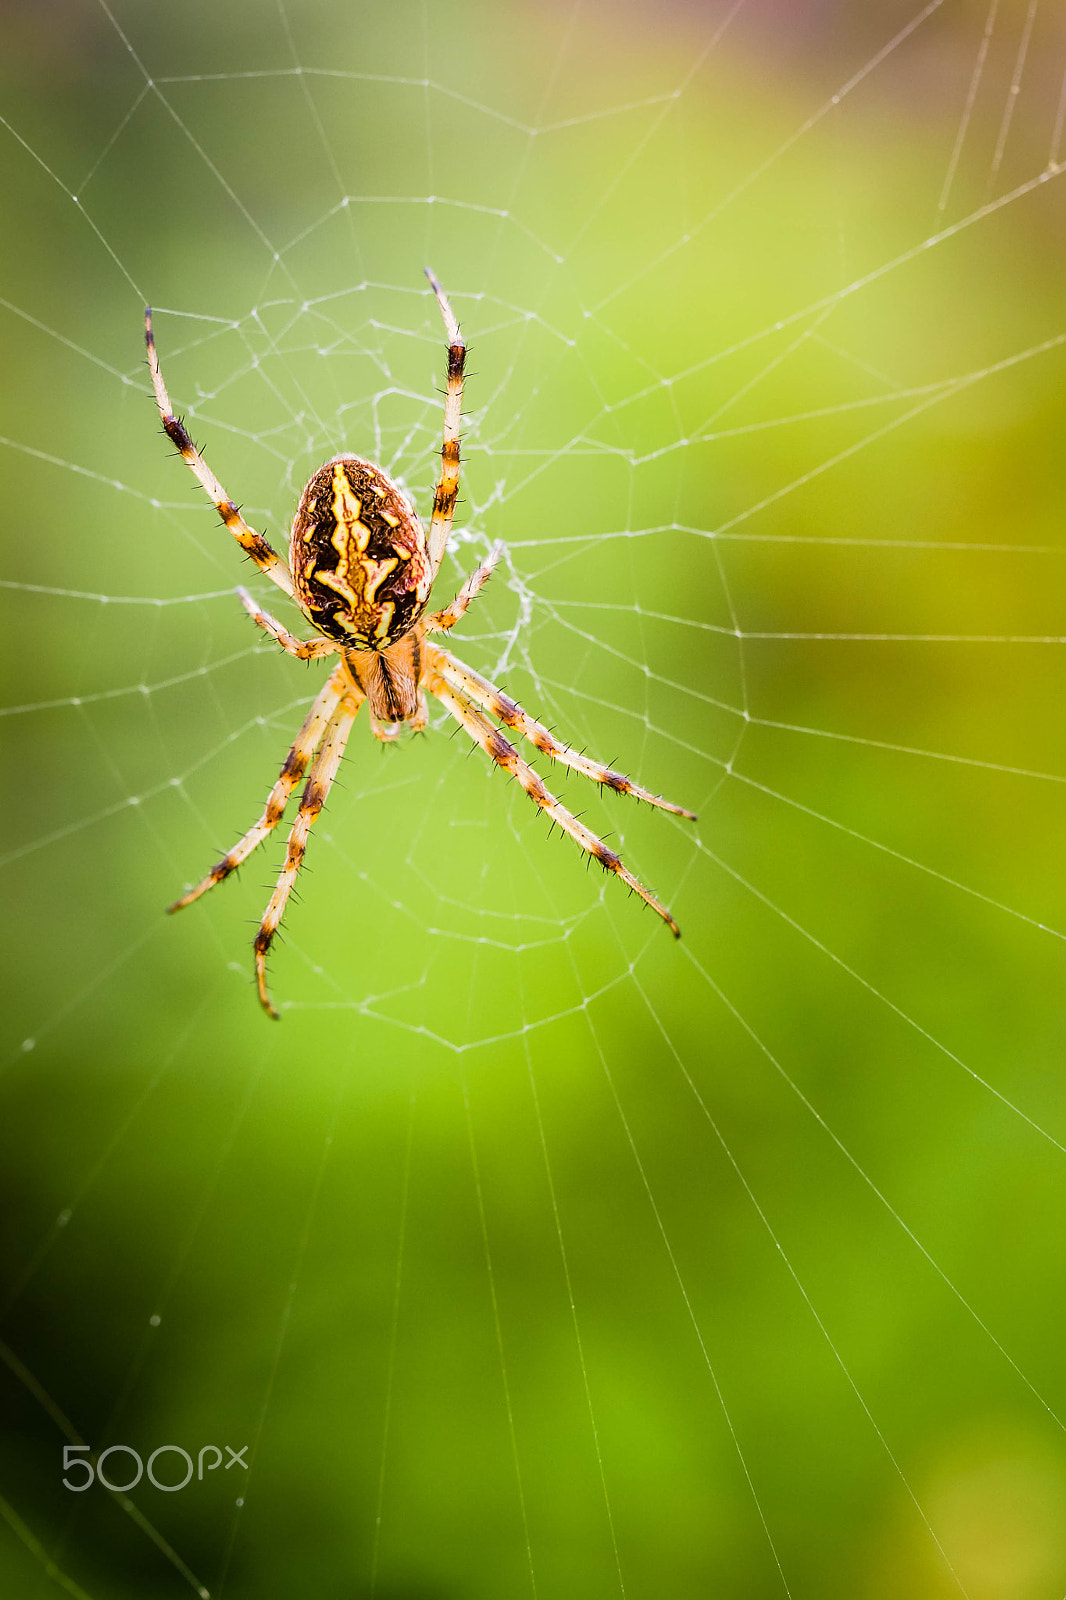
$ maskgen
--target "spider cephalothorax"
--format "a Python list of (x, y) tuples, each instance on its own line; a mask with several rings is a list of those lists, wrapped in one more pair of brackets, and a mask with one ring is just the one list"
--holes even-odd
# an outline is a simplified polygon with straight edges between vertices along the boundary
[(558, 801), (497, 723), (557, 763), (607, 787), (691, 820), (695, 816), (568, 747), (486, 679), (425, 636), (451, 630), (490, 577), (503, 549), (497, 544), (448, 607), (427, 615), (427, 605), (445, 551), (459, 485), (459, 437), (465, 354), (459, 327), (440, 285), (427, 268), (449, 338), (442, 461), (428, 534), (410, 501), (378, 466), (353, 454), (337, 454), (308, 480), (293, 521), (288, 568), (265, 539), (246, 523), (172, 409), (155, 350), (150, 311), (146, 312), (146, 344), (154, 391), (165, 431), (215, 504), (224, 523), (259, 569), (298, 604), (320, 637), (301, 642), (242, 589), (238, 592), (251, 617), (288, 653), (303, 660), (337, 654), (339, 661), (314, 701), (257, 822), (200, 883), (169, 908), (176, 912), (234, 871), (276, 827), (297, 784), (308, 775), (281, 873), (253, 945), (260, 1002), (271, 1016), (278, 1017), (266, 990), (266, 959), (302, 861), (311, 826), (325, 802), (359, 708), (366, 699), (372, 732), (383, 741), (427, 725), (427, 692), (433, 694), (491, 759), (517, 779), (536, 805), (606, 869), (619, 877), (680, 934), (671, 915), (624, 866), (619, 856)]

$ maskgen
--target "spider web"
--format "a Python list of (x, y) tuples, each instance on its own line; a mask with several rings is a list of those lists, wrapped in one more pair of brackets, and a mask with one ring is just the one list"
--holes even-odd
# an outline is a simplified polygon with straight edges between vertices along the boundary
[[(46, 35), (30, 13), (11, 22), (22, 75), (1, 106), (10, 177), (5, 253), (8, 693), (8, 1054), (3, 1086), (9, 1224), (1, 1350), (10, 1382), (0, 1488), (16, 1594), (701, 1595), (1054, 1597), (1066, 1593), (1066, 1406), (1056, 1328), (1063, 1296), (1062, 885), (1061, 177), (1066, 147), (1066, 32), (1046, 2), (540, 8), (536, 13), (253, 4), (146, 11), (69, 0)], [(284, 851), (283, 828), (234, 880), (171, 922), (159, 912), (253, 821), (325, 668), (292, 662), (256, 635), (233, 592), (240, 581), (294, 627), (159, 436), (139, 336), (149, 300), (169, 390), (227, 490), (279, 548), (306, 477), (339, 448), (371, 456), (428, 511), (439, 459), (444, 347), (424, 263), (449, 291), (469, 344), (461, 502), (438, 592), (444, 602), (498, 538), (506, 555), (452, 648), (573, 743), (701, 815), (697, 828), (546, 769), (546, 778), (679, 918), (682, 943), (573, 850), (437, 710), (427, 735), (380, 750), (361, 721), (313, 841), (271, 970), (284, 1025), (267, 1025), (250, 989), (250, 941)], [(249, 1469), (211, 1471), (180, 1493), (62, 1489), (61, 1445), (248, 1446)]]

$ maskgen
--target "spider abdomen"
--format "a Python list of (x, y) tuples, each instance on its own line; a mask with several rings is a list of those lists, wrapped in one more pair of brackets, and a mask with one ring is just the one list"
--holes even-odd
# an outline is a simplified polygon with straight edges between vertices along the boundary
[(405, 634), (423, 611), (433, 581), (424, 532), (417, 514), (390, 478), (372, 463), (352, 455), (340, 455), (323, 465), (306, 484), (292, 525), (290, 565), (297, 600), (313, 624), (326, 635), (359, 650), (383, 651)]

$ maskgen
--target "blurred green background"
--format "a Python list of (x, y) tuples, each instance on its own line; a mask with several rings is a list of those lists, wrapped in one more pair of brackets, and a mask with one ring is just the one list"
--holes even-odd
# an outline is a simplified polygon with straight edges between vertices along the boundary
[[(895, 1597), (1050, 1600), (1066, 1591), (1064, 930), (1063, 405), (1063, 18), (1052, 6), (876, 3), (370, 6), (264, 0), (173, 6), (58, 0), (3, 7), (0, 212), (6, 751), (0, 1587), (11, 1596), (448, 1597)], [(454, 646), (567, 736), (701, 814), (697, 828), (567, 782), (565, 799), (613, 836), (684, 927), (681, 945), (556, 835), (444, 725), (387, 751), (358, 724), (272, 966), (280, 1027), (255, 1005), (249, 945), (284, 849), (279, 836), (232, 882), (173, 921), (160, 913), (255, 817), (321, 674), (266, 647), (231, 592), (250, 572), (160, 433), (142, 360), (141, 312), (150, 299), (169, 389), (228, 489), (281, 546), (303, 481), (338, 448), (371, 454), (429, 507), (439, 446), (443, 337), (421, 270), (430, 261), (450, 290), (470, 344), (464, 487), (448, 587), (499, 537), (507, 560)], [(248, 1446), (249, 1470), (217, 1468), (178, 1493), (63, 1489), (62, 1446)]]

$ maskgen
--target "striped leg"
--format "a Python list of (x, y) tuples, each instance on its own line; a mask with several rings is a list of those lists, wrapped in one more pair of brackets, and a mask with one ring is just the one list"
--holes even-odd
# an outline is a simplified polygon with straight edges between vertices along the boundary
[(310, 830), (324, 804), (337, 773), (347, 740), (363, 697), (354, 698), (350, 691), (329, 723), (322, 746), (311, 770), (288, 841), (285, 863), (254, 942), (256, 982), (261, 1003), (269, 1015), (277, 1021), (279, 1015), (269, 999), (266, 984), (266, 958), (280, 923), (303, 859)]
[(460, 469), (459, 433), (461, 414), (465, 358), (466, 352), (457, 321), (441, 286), (428, 266), (425, 270), (441, 310), (449, 342), (447, 381), (443, 432), (442, 469), (435, 493), (431, 524), (428, 537), (428, 551), (432, 573), (435, 578), (444, 556), (458, 492)]
[(196, 887), (168, 908), (171, 914), (187, 906), (238, 868), (258, 845), (266, 839), (280, 820), (292, 792), (305, 773), (348, 684), (342, 669), (338, 668), (329, 678), (313, 704), (292, 746), (259, 820)]
[(549, 758), (616, 792), (628, 794), (651, 805), (690, 820), (697, 820), (694, 813), (655, 795), (630, 781), (627, 777), (580, 754), (555, 739), (548, 729), (527, 714), (521, 707), (475, 671), (459, 661), (448, 651), (426, 644), (428, 670), (435, 670), (446, 683), (521, 736)]
[(239, 586), (237, 593), (250, 617), (289, 654), (299, 659), (308, 660), (336, 653), (340, 646), (334, 641), (323, 637), (307, 642), (299, 640), (271, 615), (263, 610), (245, 588)]
[(175, 415), (162, 377), (153, 335), (151, 309), (145, 308), (145, 335), (149, 366), (157, 403), (165, 431), (216, 507), (225, 525), (246, 553), (267, 576), (291, 597), (293, 593), (292, 580), (286, 565), (264, 538), (247, 524), (195, 446), (181, 419)]
[(496, 542), (484, 564), (471, 574), (454, 600), (445, 608), (425, 618), (423, 624), (426, 632), (447, 632), (460, 620), (493, 573), (503, 550), (503, 544)]
[(680, 929), (670, 914), (624, 866), (619, 856), (560, 803), (548, 790), (539, 776), (483, 714), (451, 689), (441, 674), (430, 675), (427, 687), (441, 701), (477, 744), (501, 767), (517, 779), (531, 799), (584, 850), (607, 870), (618, 876), (663, 919), (676, 937), (680, 937)]

